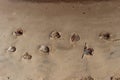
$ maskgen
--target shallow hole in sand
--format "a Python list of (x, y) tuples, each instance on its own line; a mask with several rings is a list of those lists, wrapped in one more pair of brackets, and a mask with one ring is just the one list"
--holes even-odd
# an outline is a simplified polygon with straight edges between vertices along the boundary
[(73, 33), (70, 38), (71, 43), (72, 42), (76, 42), (80, 40), (80, 38), (79, 34), (75, 33)]
[(39, 48), (40, 52), (41, 52), (45, 54), (49, 54), (50, 50), (49, 46), (44, 45), (40, 45)]
[(82, 14), (86, 14), (86, 12), (82, 12)]
[(52, 31), (49, 36), (51, 40), (52, 39), (57, 39), (61, 38), (61, 33), (56, 31)]
[(10, 77), (7, 77), (8, 80), (10, 80)]
[(11, 46), (6, 50), (9, 52), (15, 52), (16, 51), (16, 47), (15, 46)]
[(94, 80), (94, 78), (90, 76), (86, 76), (88, 77), (84, 77), (79, 80)]
[(111, 34), (108, 32), (103, 32), (99, 34), (99, 38), (101, 39), (108, 40), (111, 38)]
[(31, 60), (32, 59), (32, 55), (31, 55), (27, 52), (21, 57), (24, 59)]
[(23, 34), (23, 29), (20, 28), (18, 29), (14, 32), (13, 31), (13, 35), (18, 36), (24, 35)]

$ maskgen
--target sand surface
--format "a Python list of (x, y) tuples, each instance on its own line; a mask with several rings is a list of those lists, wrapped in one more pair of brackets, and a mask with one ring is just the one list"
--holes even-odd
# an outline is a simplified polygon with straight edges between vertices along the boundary
[[(99, 1), (93, 0), (88, 0), (77, 2), (64, 2), (48, 1), (40, 0), (42, 1), (26, 0), (0, 0), (0, 80), (80, 80), (84, 77), (90, 76), (94, 78), (94, 80), (109, 80), (111, 76), (120, 78), (120, 40), (119, 42), (120, 36), (120, 0), (97, 0)], [(85, 55), (83, 59), (81, 59), (85, 42), (87, 43), (87, 46), (94, 48), (93, 56)], [(49, 46), (50, 50), (50, 54), (42, 54), (37, 46), (44, 45)], [(108, 31), (111, 35), (110, 39), (108, 40), (99, 39), (99, 33)], [(50, 39), (49, 36), (52, 31), (57, 31), (61, 33), (61, 39)], [(70, 38), (72, 33), (76, 33), (80, 35), (80, 40), (74, 43), (70, 43)], [(23, 35), (19, 36), (11, 34), (19, 28), (23, 29)], [(32, 56), (32, 59), (23, 59), (23, 55), (27, 52)], [(16, 51), (12, 52), (6, 51), (11, 46), (16, 46)], [(117, 80), (119, 79), (110, 79), (112, 80)]]

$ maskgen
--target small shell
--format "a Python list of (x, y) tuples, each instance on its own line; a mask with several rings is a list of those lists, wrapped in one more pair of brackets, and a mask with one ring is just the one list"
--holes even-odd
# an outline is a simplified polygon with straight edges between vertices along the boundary
[(25, 59), (31, 60), (32, 59), (32, 55), (30, 55), (30, 54), (26, 52), (23, 56), (24, 60)]
[(99, 36), (100, 39), (109, 40), (111, 38), (111, 34), (107, 32), (103, 33), (100, 33)]
[(17, 29), (14, 33), (13, 31), (13, 35), (18, 36), (19, 36), (23, 35), (23, 31), (20, 27), (20, 29)]
[(16, 47), (12, 46), (10, 46), (7, 51), (10, 52), (15, 52), (16, 51)]
[(50, 39), (56, 39), (61, 38), (61, 36), (60, 32), (54, 31), (50, 33)]
[(80, 36), (76, 33), (74, 33), (73, 35), (72, 33), (71, 39), (70, 37), (71, 42), (76, 42), (80, 40)]
[(49, 53), (50, 51), (49, 47), (44, 45), (41, 45), (39, 49), (41, 52), (45, 53)]

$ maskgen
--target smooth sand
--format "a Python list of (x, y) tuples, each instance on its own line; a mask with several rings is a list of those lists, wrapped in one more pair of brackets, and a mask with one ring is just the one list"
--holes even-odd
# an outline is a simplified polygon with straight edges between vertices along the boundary
[[(0, 0), (0, 80), (81, 80), (82, 77), (90, 76), (94, 78), (94, 80), (110, 80), (110, 76), (119, 76), (120, 72), (120, 40), (119, 42), (120, 36), (120, 1), (115, 0), (115, 1), (111, 0), (107, 1), (104, 0), (100, 1), (94, 1), (87, 0), (84, 2), (75, 2), (67, 3), (61, 2), (57, 3), (53, 1), (54, 2), (35, 2), (20, 0)], [(94, 56), (85, 55), (83, 59), (81, 58), (83, 51), (84, 43), (86, 42), (88, 46), (94, 48)], [(41, 54), (38, 48), (39, 45), (47, 45), (50, 47), (50, 51), (49, 55)], [(99, 39), (98, 34), (102, 32), (110, 32), (112, 36), (110, 40), (105, 40)], [(52, 31), (56, 31), (61, 32), (61, 38), (56, 40), (49, 39), (49, 35)], [(80, 36), (80, 41), (73, 43), (70, 42), (70, 37), (72, 33), (78, 33)], [(11, 34), (18, 28), (22, 28), (24, 31), (23, 35), (17, 37)], [(21, 56), (27, 52), (32, 56), (32, 60), (23, 59)], [(16, 51), (12, 53), (7, 51), (10, 46), (16, 46)]]

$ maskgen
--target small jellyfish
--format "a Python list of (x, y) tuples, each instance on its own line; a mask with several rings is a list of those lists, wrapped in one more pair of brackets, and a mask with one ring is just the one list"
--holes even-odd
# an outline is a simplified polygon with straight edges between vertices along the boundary
[(18, 29), (14, 32), (13, 31), (13, 35), (18, 36), (24, 35), (23, 34), (23, 29), (20, 28)]
[(57, 39), (61, 38), (61, 36), (60, 32), (54, 31), (53, 30), (50, 34), (50, 39)]
[(16, 47), (14, 46), (10, 46), (7, 51), (10, 52), (15, 52), (16, 51)]
[(103, 33), (100, 33), (99, 36), (100, 39), (109, 40), (111, 38), (111, 34), (107, 32)]
[(25, 59), (31, 60), (32, 59), (32, 55), (30, 55), (27, 51), (22, 57)]
[(49, 53), (50, 51), (49, 47), (44, 45), (41, 45), (39, 49), (42, 53)]
[(70, 37), (71, 42), (76, 42), (80, 40), (80, 38), (79, 34), (75, 33), (73, 35), (72, 33), (71, 39)]

